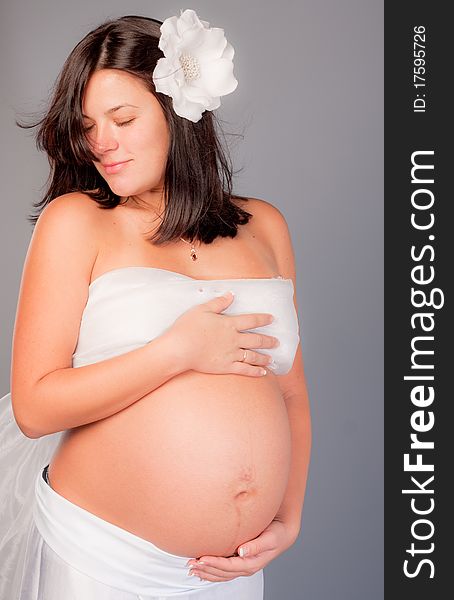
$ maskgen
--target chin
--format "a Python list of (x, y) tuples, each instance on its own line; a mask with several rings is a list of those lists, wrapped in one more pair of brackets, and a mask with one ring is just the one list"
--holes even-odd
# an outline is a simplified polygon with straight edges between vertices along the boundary
[(140, 187), (136, 186), (126, 185), (117, 184), (109, 185), (112, 192), (117, 195), (123, 197), (134, 196), (138, 197), (144, 194), (148, 194), (151, 190), (152, 193), (157, 188), (151, 184), (145, 185)]
[(119, 196), (125, 197), (129, 196), (136, 195), (141, 192), (142, 188), (139, 188), (130, 184), (126, 182), (107, 182), (110, 188), (113, 193)]

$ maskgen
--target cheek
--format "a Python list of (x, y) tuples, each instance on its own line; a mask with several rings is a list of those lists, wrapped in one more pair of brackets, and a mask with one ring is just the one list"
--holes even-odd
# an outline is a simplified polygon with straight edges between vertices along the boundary
[(137, 153), (137, 158), (146, 157), (147, 161), (161, 162), (167, 158), (169, 141), (165, 132), (150, 132), (150, 130), (135, 130), (128, 139), (128, 147), (130, 144), (130, 150), (134, 149), (134, 153)]

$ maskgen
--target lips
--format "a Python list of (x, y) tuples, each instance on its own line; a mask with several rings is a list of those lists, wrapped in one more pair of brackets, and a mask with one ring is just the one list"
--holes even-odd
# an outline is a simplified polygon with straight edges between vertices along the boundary
[(113, 174), (118, 172), (125, 168), (125, 167), (129, 161), (130, 160), (126, 161), (125, 161), (107, 164), (102, 164), (105, 170), (108, 174)]

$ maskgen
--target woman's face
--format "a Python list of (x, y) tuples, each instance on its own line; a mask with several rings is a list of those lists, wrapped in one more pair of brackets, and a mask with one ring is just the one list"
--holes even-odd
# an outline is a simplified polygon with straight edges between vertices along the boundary
[(141, 80), (123, 71), (115, 69), (105, 69), (94, 72), (87, 84), (82, 103), (85, 131), (89, 144), (97, 159), (93, 164), (114, 193), (122, 197), (137, 195), (147, 196), (147, 192), (162, 192), (169, 145), (169, 130), (162, 108), (152, 93), (148, 91)]

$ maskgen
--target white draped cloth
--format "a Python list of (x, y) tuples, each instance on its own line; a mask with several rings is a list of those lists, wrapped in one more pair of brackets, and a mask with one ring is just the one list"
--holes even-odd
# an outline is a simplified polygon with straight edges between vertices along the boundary
[[(268, 313), (274, 316), (273, 323), (250, 330), (276, 336), (281, 344), (266, 351), (274, 359), (269, 368), (277, 374), (286, 374), (292, 366), (299, 341), (298, 319), (293, 301), (294, 291), (292, 280), (280, 277), (219, 280), (197, 280), (177, 272), (151, 267), (123, 267), (106, 272), (89, 285), (89, 297), (82, 315), (77, 347), (72, 358), (73, 368), (101, 361), (142, 346), (163, 333), (182, 314), (192, 307), (232, 290), (236, 299), (224, 310), (225, 314)], [(48, 578), (57, 586), (53, 597), (63, 600), (71, 600), (65, 592), (65, 582), (72, 578), (75, 589), (82, 589), (82, 575), (57, 570), (65, 564), (51, 553), (34, 526), (33, 512), (36, 476), (52, 459), (66, 431), (50, 434), (34, 439), (27, 438), (18, 427), (12, 409), (11, 394), (7, 393), (0, 401), (0, 600), (17, 600), (24, 586), (28, 598), (38, 600), (42, 592), (28, 592), (36, 583), (28, 581), (34, 572), (46, 571), (46, 564), (53, 566), (47, 570)], [(233, 598), (262, 598), (262, 572), (253, 578), (238, 578), (228, 585), (217, 587), (218, 595), (214, 596), (214, 590), (200, 590), (200, 599), (205, 598), (205, 591), (211, 600)], [(34, 558), (24, 573), (27, 556)], [(99, 589), (92, 594), (98, 600), (103, 596)], [(80, 597), (89, 600), (88, 591)], [(125, 600), (117, 595), (115, 600)], [(109, 600), (113, 600), (110, 590)]]
[(65, 432), (59, 432), (34, 439), (26, 437), (19, 428), (14, 417), (11, 401), (11, 394), (7, 393), (0, 400), (0, 568), (0, 598), (6, 600), (16, 600), (20, 592), (27, 545), (29, 537), (33, 529), (33, 520), (32, 511), (36, 476), (40, 469), (49, 464)]

